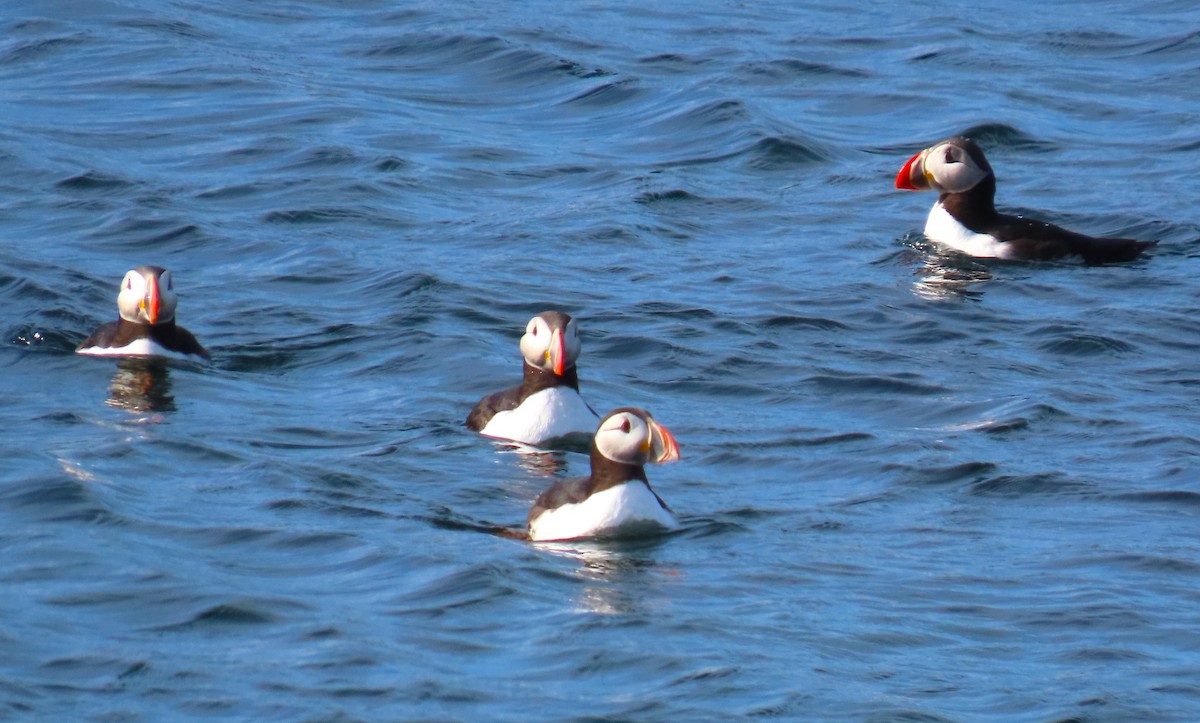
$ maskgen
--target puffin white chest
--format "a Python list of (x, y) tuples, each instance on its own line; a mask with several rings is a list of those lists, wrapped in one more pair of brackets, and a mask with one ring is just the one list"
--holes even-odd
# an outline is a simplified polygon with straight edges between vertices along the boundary
[(79, 349), (78, 354), (98, 356), (145, 357), (162, 357), (180, 360), (189, 360), (194, 361), (201, 358), (199, 357), (169, 349), (150, 338), (139, 338), (122, 347), (105, 347), (95, 346)]
[(985, 258), (1013, 259), (1011, 245), (990, 235), (977, 233), (967, 228), (950, 214), (939, 201), (935, 203), (928, 216), (924, 231), (925, 236), (935, 242), (943, 244), (970, 256)]
[(570, 435), (585, 435), (589, 438), (595, 433), (599, 420), (575, 389), (563, 386), (544, 389), (528, 397), (515, 409), (496, 413), (479, 432), (485, 436), (534, 444)]
[(595, 493), (582, 502), (564, 505), (544, 512), (529, 523), (529, 538), (534, 541), (562, 540), (603, 535), (635, 534), (641, 532), (677, 528), (678, 523), (670, 512), (664, 508), (650, 489), (639, 480), (633, 480)]

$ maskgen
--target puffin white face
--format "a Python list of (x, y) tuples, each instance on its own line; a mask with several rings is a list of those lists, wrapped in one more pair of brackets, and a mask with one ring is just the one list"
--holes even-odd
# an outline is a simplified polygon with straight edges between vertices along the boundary
[(177, 302), (170, 271), (154, 266), (142, 266), (129, 271), (122, 281), (118, 298), (118, 307), (121, 318), (133, 322), (143, 324), (155, 324), (169, 321), (174, 318)]
[[(958, 193), (971, 190), (993, 172), (984, 160), (982, 166), (964, 144), (970, 144), (979, 150), (970, 140), (956, 138), (941, 142), (913, 156), (902, 168), (896, 178), (896, 187), (908, 190), (932, 189), (941, 193)], [(982, 159), (982, 151), (978, 152)]]
[(526, 362), (530, 365), (562, 376), (566, 370), (574, 366), (579, 356), (581, 345), (577, 324), (570, 316), (562, 312), (548, 311), (537, 315), (530, 320), (520, 343), (521, 352)]
[(669, 430), (656, 422), (649, 413), (640, 409), (628, 408), (614, 411), (601, 422), (595, 437), (596, 448), (603, 456), (615, 462), (626, 464), (641, 465), (651, 462), (662, 463), (679, 460), (680, 454), (677, 442)]

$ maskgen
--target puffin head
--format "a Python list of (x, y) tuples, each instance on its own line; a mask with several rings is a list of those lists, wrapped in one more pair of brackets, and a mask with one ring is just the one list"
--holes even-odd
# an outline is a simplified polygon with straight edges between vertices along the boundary
[(156, 324), (168, 322), (174, 319), (177, 304), (177, 300), (170, 271), (158, 266), (140, 266), (127, 272), (121, 284), (118, 299), (120, 318), (139, 324)]
[(662, 463), (680, 460), (679, 446), (669, 430), (655, 421), (647, 410), (636, 408), (621, 408), (611, 412), (601, 421), (594, 439), (595, 450), (605, 458), (618, 463), (640, 466), (650, 463)]
[(526, 364), (561, 376), (575, 365), (580, 352), (581, 346), (577, 324), (568, 314), (556, 311), (545, 311), (533, 317), (528, 323), (519, 345)]
[(970, 190), (994, 174), (981, 149), (976, 143), (966, 137), (953, 137), (940, 142), (916, 154), (906, 162), (897, 175), (895, 182), (896, 188), (908, 190), (934, 190), (940, 193), (962, 193)]

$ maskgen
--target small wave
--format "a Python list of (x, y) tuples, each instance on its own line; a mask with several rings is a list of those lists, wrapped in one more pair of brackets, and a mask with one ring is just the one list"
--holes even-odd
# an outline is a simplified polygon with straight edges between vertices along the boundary
[(63, 295), (55, 291), (38, 281), (36, 277), (25, 275), (9, 275), (0, 269), (0, 294), (16, 298), (26, 298), (36, 300), (40, 302), (50, 302), (62, 300)]
[(1036, 422), (1062, 420), (1069, 418), (1070, 414), (1049, 404), (1024, 400), (1018, 400), (1014, 402), (1007, 402), (996, 407), (990, 407), (968, 421), (949, 424), (942, 428), (948, 431), (973, 431), (998, 435), (1026, 429)]
[(1144, 50), (1141, 54), (1149, 56), (1154, 55), (1179, 53), (1190, 62), (1194, 59), (1197, 49), (1200, 44), (1200, 31), (1193, 31), (1182, 35), (1171, 36), (1160, 40), (1153, 41), (1150, 47)]
[(1004, 123), (991, 122), (975, 125), (961, 131), (960, 135), (970, 138), (989, 150), (1000, 147), (1044, 153), (1050, 152), (1058, 149), (1058, 145), (1052, 142), (1040, 140), (1029, 135), (1015, 127)]
[(504, 175), (510, 178), (544, 180), (566, 179), (579, 176), (586, 176), (597, 173), (598, 169), (593, 166), (572, 164), (537, 167), (527, 167), (516, 170), (506, 171)]
[(514, 594), (512, 571), (506, 567), (494, 564), (475, 564), (448, 573), (416, 589), (405, 593), (399, 600), (394, 614), (401, 616), (441, 617), (455, 608), (482, 604), (494, 599)]
[(393, 156), (387, 156), (376, 160), (373, 164), (373, 168), (378, 171), (385, 173), (391, 173), (408, 169), (411, 164), (404, 159)]
[(750, 529), (741, 523), (730, 519), (722, 519), (710, 517), (700, 517), (680, 516), (681, 529), (667, 534), (672, 537), (680, 536), (692, 539), (698, 539), (746, 532)]
[(1129, 553), (1110, 557), (1103, 562), (1119, 565), (1134, 570), (1152, 573), (1165, 573), (1171, 576), (1183, 575), (1200, 576), (1200, 563), (1189, 560), (1158, 555), (1138, 554)]
[(717, 314), (707, 308), (674, 302), (662, 301), (647, 301), (638, 303), (634, 308), (636, 314), (660, 317), (666, 317), (672, 320), (713, 320), (717, 318)]
[(909, 373), (886, 376), (852, 374), (847, 373), (838, 375), (828, 374), (811, 376), (803, 380), (829, 390), (862, 393), (888, 393), (919, 396), (942, 394), (948, 391), (944, 386), (914, 380), (917, 375)]
[(1200, 493), (1184, 490), (1158, 490), (1152, 491), (1122, 493), (1107, 495), (1105, 499), (1138, 503), (1161, 504), (1177, 506), (1200, 507)]
[(768, 318), (761, 322), (762, 327), (769, 330), (786, 329), (808, 329), (824, 331), (844, 331), (851, 330), (850, 326), (836, 320), (819, 317), (812, 317), (793, 315), (777, 315)]
[(1025, 475), (1004, 475), (985, 479), (968, 485), (968, 491), (971, 495), (987, 497), (1000, 497), (1059, 496), (1063, 495), (1076, 496), (1087, 493), (1094, 493), (1095, 486), (1085, 481), (1073, 479), (1058, 473), (1042, 473)]
[(115, 23), (116, 26), (140, 30), (159, 32), (169, 36), (192, 39), (209, 40), (217, 39), (216, 36), (185, 21), (175, 20), (162, 20), (154, 18), (139, 18), (130, 20), (120, 20)]
[(198, 225), (169, 218), (157, 218), (133, 217), (123, 219), (95, 231), (90, 235), (105, 239), (110, 246), (126, 249), (133, 249), (143, 253), (150, 249), (160, 252), (175, 248), (183, 249), (204, 247), (212, 239)]
[(539, 80), (553, 80), (565, 76), (570, 78), (589, 79), (613, 76), (613, 72), (602, 68), (586, 66), (574, 61), (528, 48), (520, 48), (501, 53), (489, 59), (488, 76), (493, 82), (528, 85)]
[(646, 205), (668, 202), (701, 201), (703, 199), (682, 189), (675, 189), (673, 190), (658, 192), (648, 192), (640, 194), (633, 199), (635, 203)]
[[(370, 337), (368, 329), (351, 324), (332, 324), (314, 332), (295, 336), (257, 339), (251, 343), (221, 347), (219, 357), (223, 369), (239, 372), (267, 372), (300, 368), (330, 363), (329, 355), (316, 353), (323, 351), (341, 354), (352, 348), (356, 342)], [(303, 318), (291, 316), (293, 324)]]
[(378, 275), (369, 277), (362, 289), (379, 297), (395, 300), (399, 300), (418, 294), (438, 294), (450, 288), (439, 277), (429, 273), (397, 270), (389, 270)]
[(1116, 32), (1089, 30), (1046, 33), (1040, 43), (1050, 49), (1077, 55), (1092, 55), (1111, 58), (1166, 56), (1178, 55), (1191, 61), (1200, 45), (1200, 31), (1193, 31), (1181, 34), (1155, 38), (1140, 38)]
[(1039, 344), (1039, 349), (1049, 353), (1066, 356), (1099, 356), (1130, 353), (1137, 349), (1134, 345), (1106, 336), (1090, 334), (1075, 334)]
[(336, 224), (348, 221), (360, 221), (387, 228), (407, 228), (411, 225), (408, 219), (387, 215), (378, 210), (349, 207), (326, 207), (320, 208), (269, 211), (262, 216), (263, 222), (277, 224), (313, 225), (322, 224)]
[(641, 65), (651, 67), (657, 70), (675, 73), (686, 73), (693, 72), (698, 68), (710, 62), (709, 59), (693, 57), (677, 53), (662, 53), (638, 58), (636, 62)]
[(239, 182), (198, 192), (195, 197), (204, 200), (220, 200), (246, 198), (270, 192), (276, 188), (274, 183), (258, 181)]
[(664, 685), (668, 688), (680, 686), (690, 686), (696, 684), (707, 686), (714, 685), (720, 680), (738, 678), (742, 672), (741, 667), (727, 666), (705, 666), (698, 670), (690, 671), (665, 682)]
[(740, 67), (738, 71), (753, 76), (761, 76), (776, 80), (800, 80), (815, 77), (831, 76), (841, 78), (852, 78), (859, 79), (873, 77), (870, 72), (858, 69), (841, 67), (825, 63), (808, 61), (792, 58), (749, 63)]
[(778, 449), (793, 449), (809, 447), (820, 447), (876, 440), (875, 435), (863, 432), (848, 432), (829, 434), (813, 434), (802, 431), (788, 432), (785, 437), (770, 440), (750, 441), (727, 441), (721, 445), (722, 451), (732, 451), (741, 450), (756, 451)]
[(993, 474), (998, 468), (996, 464), (988, 462), (976, 461), (941, 467), (912, 467), (908, 469), (903, 483), (915, 486), (940, 486), (969, 481), (975, 483), (984, 481), (989, 474)]
[(1110, 55), (1115, 51), (1126, 50), (1136, 45), (1137, 41), (1127, 35), (1115, 32), (1098, 30), (1070, 30), (1044, 33), (1039, 42), (1046, 47), (1053, 49), (1084, 53), (1099, 53), (1105, 55)]
[(82, 33), (70, 36), (41, 39), (19, 44), (0, 55), (0, 65), (19, 64), (42, 59), (51, 56), (72, 51), (77, 47), (90, 41), (89, 37)]
[(26, 480), (10, 486), (0, 492), (0, 499), (6, 508), (24, 508), (32, 511), (45, 521), (62, 522), (84, 522), (95, 525), (125, 525), (127, 520), (110, 509), (97, 494), (96, 477), (75, 462), (60, 458), (60, 464), (68, 476), (45, 477)]
[(764, 170), (787, 170), (825, 162), (830, 159), (831, 154), (813, 143), (807, 143), (785, 138), (769, 137), (758, 141), (746, 151), (749, 157), (748, 166)]
[(722, 99), (697, 104), (687, 105), (680, 109), (672, 109), (671, 114), (660, 119), (657, 124), (664, 131), (684, 136), (721, 126), (743, 127), (751, 121), (751, 116), (743, 102), (731, 99)]
[(90, 170), (55, 183), (56, 188), (75, 191), (100, 192), (112, 192), (125, 190), (135, 185), (134, 183), (125, 179), (94, 170)]
[[(73, 694), (107, 695), (125, 687), (133, 680), (149, 672), (152, 666), (146, 660), (113, 656), (85, 654), (54, 658), (38, 665), (38, 673), (48, 679), (47, 683), (58, 695)], [(33, 710), (17, 703), (12, 709), (32, 714)], [(20, 688), (6, 683), (4, 687), (9, 694)]]
[(639, 86), (636, 82), (630, 79), (601, 83), (571, 97), (560, 104), (563, 105), (580, 106), (592, 108), (605, 108), (628, 103), (645, 95), (647, 91)]
[(282, 167), (284, 170), (295, 171), (316, 168), (333, 168), (356, 164), (360, 160), (351, 148), (336, 146), (328, 146), (307, 150), (298, 158)]
[(363, 50), (350, 53), (364, 57), (407, 58), (432, 55), (448, 56), (450, 60), (463, 62), (474, 61), (497, 54), (509, 49), (508, 43), (498, 36), (422, 34), (412, 34)]
[(257, 625), (269, 624), (279, 620), (279, 616), (268, 609), (277, 606), (273, 601), (265, 606), (246, 601), (241, 602), (217, 604), (195, 614), (185, 621), (159, 626), (153, 629), (160, 632), (177, 631), (203, 627)]

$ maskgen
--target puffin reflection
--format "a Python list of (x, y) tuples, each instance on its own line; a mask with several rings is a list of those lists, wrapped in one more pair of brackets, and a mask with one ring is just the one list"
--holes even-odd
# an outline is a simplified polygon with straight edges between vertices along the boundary
[(574, 575), (584, 583), (574, 600), (577, 611), (605, 615), (624, 615), (638, 613), (655, 604), (654, 593), (659, 590), (658, 584), (679, 572), (660, 568), (651, 552), (662, 544), (664, 539), (660, 537), (635, 540), (596, 542), (571, 541), (538, 543), (538, 549), (579, 562)]
[(121, 358), (118, 362), (109, 390), (108, 405), (125, 409), (132, 412), (157, 412), (172, 411), (176, 409), (173, 396), (170, 392), (171, 385), (167, 363), (161, 358)]
[(494, 446), (498, 453), (515, 455), (516, 464), (527, 472), (539, 477), (551, 477), (566, 471), (566, 450), (549, 450), (518, 442), (503, 440), (492, 440)]
[(989, 280), (993, 277), (984, 265), (969, 261), (958, 255), (934, 253), (927, 256), (925, 264), (915, 270), (914, 292), (920, 297), (931, 300), (978, 300), (982, 297), (983, 291), (971, 287)]

